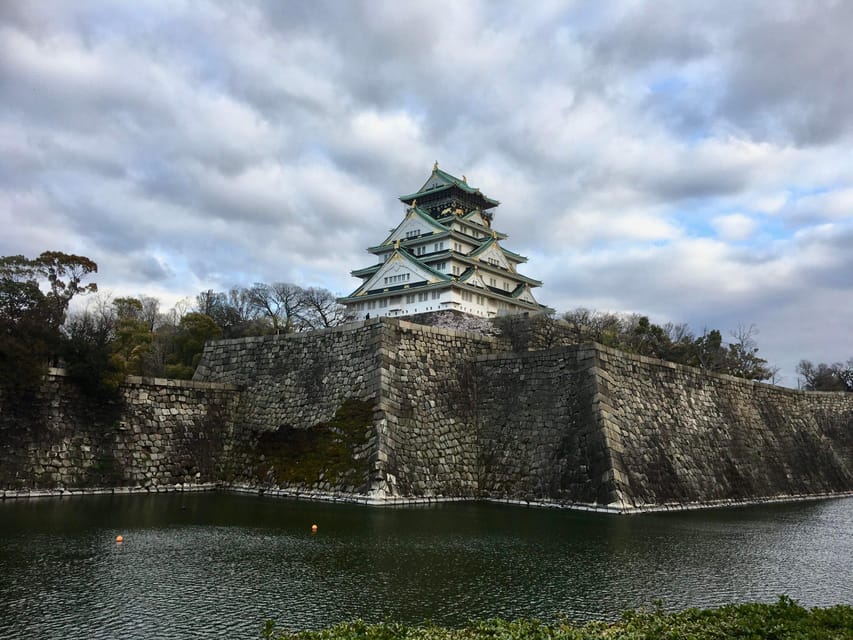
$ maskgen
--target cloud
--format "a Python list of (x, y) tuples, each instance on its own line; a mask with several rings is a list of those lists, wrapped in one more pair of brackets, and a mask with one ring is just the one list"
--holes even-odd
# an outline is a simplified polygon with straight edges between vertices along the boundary
[(732, 241), (741, 241), (750, 237), (758, 229), (759, 225), (758, 221), (748, 216), (741, 214), (731, 214), (716, 217), (712, 220), (712, 224), (720, 237), (725, 240)]
[(853, 178), (848, 167), (853, 98), (846, 29), (852, 18), (849, 2), (720, 5), (686, 2), (580, 4), (558, 0), (527, 5), (466, 2), (173, 3), (154, 0), (126, 5), (92, 0), (68, 4), (4, 3), (0, 15), (0, 255), (57, 249), (88, 255), (99, 263), (99, 283), (121, 294), (149, 293), (170, 300), (256, 281), (297, 281), (347, 293), (357, 284), (347, 273), (374, 260), (367, 252), (403, 215), (397, 196), (420, 186), (434, 161), (502, 202), (495, 217), (497, 228), (510, 234), (506, 247), (531, 256), (524, 272), (545, 281), (540, 300), (563, 310), (580, 304), (647, 313), (655, 319), (729, 328), (741, 322), (760, 324), (762, 351), (792, 373), (797, 356), (836, 361), (853, 355), (853, 343), (842, 319), (851, 317), (850, 252)]

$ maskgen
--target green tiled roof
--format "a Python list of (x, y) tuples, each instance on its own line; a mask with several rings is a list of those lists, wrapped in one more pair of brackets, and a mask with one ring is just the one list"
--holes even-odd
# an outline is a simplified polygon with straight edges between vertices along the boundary
[[(413, 245), (426, 238), (430, 241), (443, 239), (452, 236), (453, 232), (451, 230), (427, 234), (423, 234), (410, 238), (405, 238), (400, 240), (401, 246), (406, 247)], [(371, 253), (383, 253), (393, 247), (395, 243), (389, 242), (385, 241), (383, 244), (371, 247), (368, 247), (367, 251)]]
[(414, 263), (418, 266), (439, 277), (444, 280), (449, 281), (453, 279), (451, 276), (442, 272), (435, 270), (424, 262), (411, 254), (406, 250), (401, 248), (398, 251), (403, 257)]
[(447, 183), (431, 189), (419, 191), (418, 192), (400, 197), (400, 200), (406, 202), (421, 196), (436, 193), (455, 186), (470, 194), (477, 195), (483, 198), (483, 200), (495, 206), (500, 205), (499, 201), (489, 198), (480, 192), (478, 188), (471, 187), (464, 181), (436, 167), (431, 174), (430, 179), (434, 174), (443, 180)]
[[(449, 231), (449, 228), (431, 216), (419, 207), (415, 206), (413, 209), (415, 214), (433, 227), (437, 227), (444, 231)], [(397, 225), (379, 246), (381, 246), (389, 243), (390, 239), (399, 228), (405, 223), (408, 216), (404, 216), (403, 220)]]
[[(471, 227), (482, 230), (488, 234), (496, 233), (499, 239), (505, 239), (509, 236), (505, 234), (466, 219), (464, 216), (459, 217), (459, 216), (450, 215), (437, 219), (446, 226), (451, 225), (454, 221), (458, 221), (470, 226)], [(486, 238), (481, 238), (478, 240), (483, 240)]]
[(489, 247), (496, 243), (495, 238), (491, 237), (468, 255), (468, 257), (475, 257), (483, 252)]
[(514, 259), (520, 262), (527, 262), (527, 257), (521, 255), (511, 251), (501, 246), (500, 248), (506, 256)]
[(351, 275), (357, 277), (369, 276), (376, 272), (382, 265), (382, 263), (378, 263), (366, 267), (351, 271)]
[(468, 257), (461, 254), (457, 254), (456, 259), (460, 262), (474, 266), (486, 272), (508, 277), (528, 284), (534, 287), (542, 286), (542, 282), (524, 275), (517, 272), (509, 272), (505, 269), (494, 266), (486, 262), (474, 261)]

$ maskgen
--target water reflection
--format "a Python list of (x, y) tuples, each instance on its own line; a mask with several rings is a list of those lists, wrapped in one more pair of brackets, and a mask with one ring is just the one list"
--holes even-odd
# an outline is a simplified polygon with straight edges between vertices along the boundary
[[(302, 503), (225, 494), (191, 494), (150, 496), (110, 496), (0, 503), (0, 638), (42, 638), (255, 637), (267, 617), (291, 628), (312, 628), (355, 617), (377, 621), (388, 617), (412, 623), (460, 624), (473, 617), (532, 616), (553, 620), (564, 614), (577, 621), (613, 617), (622, 609), (646, 605), (660, 597), (669, 608), (716, 605), (734, 601), (773, 600), (783, 592), (810, 606), (853, 602), (853, 499), (711, 511), (621, 517), (484, 504), (385, 509)], [(122, 545), (113, 542), (119, 532), (126, 537)], [(320, 526), (317, 536), (309, 532), (315, 521)]]

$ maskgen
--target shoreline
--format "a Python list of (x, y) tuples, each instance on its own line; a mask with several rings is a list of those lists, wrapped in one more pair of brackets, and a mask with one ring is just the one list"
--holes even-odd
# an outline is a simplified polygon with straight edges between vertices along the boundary
[(386, 496), (274, 488), (266, 488), (247, 485), (216, 483), (205, 483), (144, 486), (92, 487), (45, 489), (0, 489), (0, 501), (48, 498), (69, 498), (91, 495), (146, 495), (175, 493), (222, 492), (301, 501), (349, 504), (383, 508), (434, 505), (446, 503), (484, 502), (541, 509), (558, 509), (599, 513), (611, 515), (631, 515), (742, 507), (848, 498), (853, 497), (853, 490), (849, 491), (759, 497), (744, 499), (727, 499), (704, 502), (670, 503), (637, 506), (629, 505), (602, 505), (586, 503), (563, 503), (548, 501), (490, 497), (423, 496), (417, 497)]

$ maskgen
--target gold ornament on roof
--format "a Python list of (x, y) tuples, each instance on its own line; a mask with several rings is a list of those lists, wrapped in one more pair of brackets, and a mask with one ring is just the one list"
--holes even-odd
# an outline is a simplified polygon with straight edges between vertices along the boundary
[(463, 173), (462, 178), (463, 183), (467, 184), (467, 179), (465, 175)]
[(437, 159), (434, 163), (433, 169), (434, 171), (438, 169), (438, 164)]
[(497, 239), (497, 235), (495, 230), (492, 230), (492, 238), (496, 240)]
[(400, 240), (399, 238), (395, 240), (394, 246), (395, 250), (399, 250), (400, 246)]
[(454, 213), (456, 214), (454, 215), (460, 216), (464, 215), (464, 212), (462, 208), (458, 207), (457, 207)]

